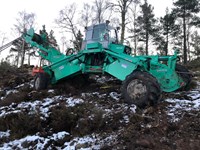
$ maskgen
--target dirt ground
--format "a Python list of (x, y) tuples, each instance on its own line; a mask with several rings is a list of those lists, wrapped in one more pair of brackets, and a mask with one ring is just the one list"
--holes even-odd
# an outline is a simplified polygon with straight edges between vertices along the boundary
[[(40, 136), (47, 137), (51, 132), (66, 131), (72, 135), (64, 140), (68, 141), (74, 137), (87, 135), (96, 133), (101, 135), (102, 137), (108, 134), (116, 134), (115, 138), (108, 143), (104, 143), (101, 149), (107, 150), (108, 149), (126, 149), (130, 150), (153, 149), (157, 150), (159, 149), (170, 150), (174, 149), (183, 150), (198, 150), (200, 147), (200, 108), (188, 110), (176, 109), (171, 117), (169, 113), (175, 105), (170, 99), (174, 99), (194, 101), (190, 95), (190, 90), (195, 89), (198, 91), (198, 87), (193, 87), (188, 91), (169, 93), (163, 93), (162, 101), (156, 106), (143, 109), (137, 108), (135, 112), (131, 111), (134, 106), (129, 106), (125, 104), (120, 96), (120, 82), (111, 78), (94, 77), (83, 84), (72, 82), (63, 82), (53, 86), (49, 86), (49, 89), (41, 91), (35, 91), (31, 85), (33, 78), (30, 74), (31, 68), (26, 66), (19, 69), (13, 69), (1, 72), (0, 77), (0, 95), (2, 98), (0, 102), (1, 111), (5, 110), (5, 106), (12, 106), (13, 110), (17, 104), (24, 102), (33, 102), (36, 100), (41, 100), (48, 97), (51, 98), (58, 95), (63, 96), (69, 96), (83, 99), (84, 103), (75, 107), (66, 108), (63, 104), (65, 102), (61, 100), (55, 107), (48, 106), (51, 112), (47, 118), (41, 119), (40, 114), (29, 115), (29, 109), (24, 110), (19, 114), (8, 115), (4, 117), (0, 117), (0, 131), (11, 130), (11, 134), (9, 137), (1, 139), (0, 145), (8, 141), (22, 138), (28, 135), (39, 134)], [(59, 143), (54, 141), (54, 145), (61, 146), (62, 148), (63, 140)], [(16, 90), (20, 92), (7, 93), (11, 90)], [(85, 145), (78, 145), (82, 148), (88, 147)], [(115, 94), (116, 100), (114, 99), (112, 94)], [(53, 90), (54, 92), (49, 92), (49, 90)], [(198, 72), (197, 76), (196, 80), (198, 80)], [(169, 102), (165, 100), (169, 98)], [(30, 143), (34, 145), (35, 143)]]

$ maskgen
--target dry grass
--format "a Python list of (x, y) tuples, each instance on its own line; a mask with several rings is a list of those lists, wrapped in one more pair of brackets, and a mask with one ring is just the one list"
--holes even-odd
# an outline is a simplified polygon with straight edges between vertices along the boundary
[(36, 132), (41, 132), (43, 128), (42, 127), (42, 120), (41, 120), (39, 115), (36, 114), (32, 115), (29, 114), (25, 112), (20, 112), (22, 113), (16, 113), (10, 114), (0, 118), (0, 131), (5, 131), (10, 130), (11, 135), (10, 138), (13, 139), (21, 138), (28, 135), (32, 135), (38, 133)]

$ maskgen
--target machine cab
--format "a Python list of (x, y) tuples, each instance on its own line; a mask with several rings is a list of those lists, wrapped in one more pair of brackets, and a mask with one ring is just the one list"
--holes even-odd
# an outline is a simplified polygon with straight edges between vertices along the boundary
[(86, 27), (86, 36), (84, 41), (83, 42), (82, 49), (84, 49), (86, 44), (93, 43), (97, 43), (97, 42), (101, 44), (102, 44), (103, 49), (104, 48), (108, 48), (108, 47), (110, 43), (114, 43), (117, 44), (118, 42), (117, 30), (113, 27), (107, 24), (109, 24), (108, 20), (106, 23), (102, 23), (97, 25), (91, 25), (93, 26)]

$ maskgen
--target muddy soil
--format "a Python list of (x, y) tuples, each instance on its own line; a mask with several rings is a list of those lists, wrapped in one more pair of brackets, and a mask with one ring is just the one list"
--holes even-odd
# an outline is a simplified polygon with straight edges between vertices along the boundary
[[(169, 150), (173, 149), (184, 150), (196, 150), (200, 148), (200, 109), (182, 110), (176, 110), (172, 116), (169, 115), (169, 108), (175, 107), (175, 104), (165, 99), (174, 99), (194, 101), (188, 94), (190, 91), (175, 92), (168, 94), (163, 94), (163, 100), (155, 106), (142, 109), (137, 108), (135, 112), (130, 111), (133, 106), (125, 105), (120, 95), (120, 88), (121, 82), (115, 79), (108, 77), (93, 76), (82, 82), (75, 80), (65, 81), (53, 86), (49, 86), (47, 90), (39, 91), (35, 91), (32, 86), (33, 78), (30, 74), (31, 68), (29, 67), (24, 67), (19, 69), (9, 70), (0, 74), (0, 86), (1, 90), (0, 94), (1, 98), (0, 103), (0, 107), (4, 108), (12, 105), (12, 109), (22, 102), (33, 102), (36, 100), (42, 100), (45, 98), (51, 98), (57, 96), (70, 96), (76, 98), (80, 98), (84, 100), (82, 104), (72, 108), (67, 108), (63, 105), (64, 101), (61, 100), (55, 107), (52, 107), (53, 103), (47, 107), (51, 108), (51, 114), (45, 119), (41, 119), (40, 114), (35, 114), (29, 115), (31, 110), (27, 108), (26, 110), (21, 111), (21, 114), (8, 115), (0, 118), (0, 131), (12, 130), (10, 137), (4, 138), (1, 139), (0, 145), (8, 141), (22, 138), (28, 135), (39, 134), (45, 138), (53, 132), (66, 131), (72, 135), (66, 139), (68, 141), (74, 137), (87, 135), (95, 133), (105, 136), (108, 134), (115, 134), (116, 136), (112, 141), (103, 144), (100, 149), (126, 149), (130, 150), (153, 149), (157, 150), (160, 149)], [(53, 143), (62, 147), (63, 141), (59, 143)], [(38, 143), (31, 143), (33, 146)], [(199, 91), (197, 87), (195, 91)], [(86, 147), (82, 144), (82, 148)], [(16, 90), (19, 92), (12, 92)], [(109, 112), (105, 110), (110, 110)]]

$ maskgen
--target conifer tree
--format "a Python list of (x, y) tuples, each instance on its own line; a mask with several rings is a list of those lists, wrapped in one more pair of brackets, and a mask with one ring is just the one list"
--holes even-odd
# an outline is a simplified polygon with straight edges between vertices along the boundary
[[(186, 64), (188, 60), (187, 61), (188, 57), (187, 40), (187, 27), (189, 24), (193, 25), (191, 24), (195, 25), (197, 19), (198, 21), (199, 19), (198, 15), (196, 14), (200, 12), (200, 1), (198, 0), (177, 0), (177, 1), (173, 3), (175, 7), (173, 11), (176, 13), (177, 17), (182, 19), (183, 39), (183, 58), (184, 64)], [(191, 19), (190, 22), (187, 22), (188, 18), (197, 18), (195, 19)]]
[(191, 35), (191, 39), (193, 39), (191, 41), (193, 42), (190, 43), (191, 45), (194, 49), (194, 51), (192, 52), (196, 57), (200, 57), (200, 34), (196, 31)]
[(82, 42), (83, 40), (83, 36), (80, 30), (79, 30), (77, 34), (77, 38), (74, 42), (73, 40), (74, 48), (75, 50), (80, 51), (81, 49)]
[(170, 43), (170, 39), (172, 39), (177, 36), (178, 33), (180, 33), (180, 27), (179, 25), (175, 23), (176, 19), (176, 15), (172, 12), (170, 13), (168, 9), (167, 7), (165, 16), (160, 18), (160, 28), (159, 26), (160, 31), (155, 38), (156, 39), (154, 39), (158, 46), (158, 49), (165, 52), (163, 53), (166, 55), (168, 55), (168, 48)]
[(156, 27), (156, 21), (155, 16), (153, 12), (154, 8), (149, 4), (148, 4), (147, 0), (144, 1), (146, 2), (142, 5), (141, 6), (141, 14), (137, 19), (139, 25), (140, 23), (140, 30), (139, 28), (138, 33), (140, 37), (140, 39), (138, 40), (145, 42), (145, 54), (148, 55), (148, 49), (149, 43), (151, 36), (154, 37), (156, 32), (157, 32), (158, 29)]

